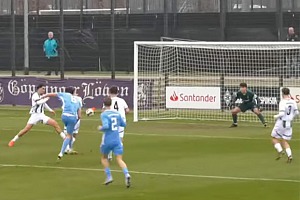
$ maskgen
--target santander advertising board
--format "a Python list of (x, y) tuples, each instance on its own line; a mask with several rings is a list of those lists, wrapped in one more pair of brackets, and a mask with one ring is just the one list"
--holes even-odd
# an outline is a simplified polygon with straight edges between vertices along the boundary
[(178, 108), (199, 109), (221, 109), (220, 87), (177, 87), (171, 86), (173, 87), (166, 87), (166, 108)]

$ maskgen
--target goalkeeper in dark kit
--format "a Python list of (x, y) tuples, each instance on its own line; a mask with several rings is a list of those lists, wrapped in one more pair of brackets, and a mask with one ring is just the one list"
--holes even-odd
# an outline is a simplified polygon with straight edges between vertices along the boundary
[(241, 83), (240, 85), (240, 89), (236, 94), (234, 97), (232, 102), (235, 103), (237, 99), (240, 99), (241, 100), (240, 105), (233, 108), (231, 112), (232, 113), (233, 123), (230, 127), (236, 127), (238, 126), (237, 119), (238, 119), (237, 114), (241, 112), (245, 112), (249, 110), (250, 110), (257, 115), (259, 119), (264, 126), (265, 127), (267, 127), (267, 124), (265, 120), (263, 115), (261, 113), (262, 110), (260, 106), (260, 101), (258, 97), (252, 91), (247, 88), (247, 84), (245, 83)]

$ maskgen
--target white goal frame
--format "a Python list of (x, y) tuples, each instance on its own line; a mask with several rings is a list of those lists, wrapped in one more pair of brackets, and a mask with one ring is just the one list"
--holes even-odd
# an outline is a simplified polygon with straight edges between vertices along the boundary
[[(181, 46), (193, 48), (216, 48), (213, 46), (220, 45), (215, 49), (229, 49), (236, 50), (236, 48), (243, 50), (257, 50), (257, 46), (261, 47), (258, 50), (274, 50), (270, 47), (274, 46), (274, 49), (285, 50), (296, 50), (300, 52), (300, 42), (207, 42), (181, 41), (135, 41), (134, 44), (134, 94), (133, 101), (134, 109), (133, 107), (134, 115), (134, 122), (139, 121), (138, 98), (138, 91), (139, 69), (139, 45), (152, 46), (158, 46), (162, 47), (167, 46), (174, 47)], [(227, 118), (223, 120), (228, 120)], [(159, 119), (161, 118), (156, 118)]]

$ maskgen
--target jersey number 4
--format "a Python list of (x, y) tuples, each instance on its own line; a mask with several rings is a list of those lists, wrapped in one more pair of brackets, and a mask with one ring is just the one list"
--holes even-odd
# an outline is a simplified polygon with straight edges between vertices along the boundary
[(111, 129), (114, 131), (117, 131), (118, 129), (117, 118), (111, 118), (111, 123), (112, 121), (111, 125)]
[(119, 109), (117, 101), (116, 101), (114, 105), (114, 110), (119, 111)]

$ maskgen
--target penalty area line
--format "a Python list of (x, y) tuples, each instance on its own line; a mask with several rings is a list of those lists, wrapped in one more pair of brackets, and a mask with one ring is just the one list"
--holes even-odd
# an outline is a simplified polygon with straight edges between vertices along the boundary
[[(159, 176), (180, 177), (194, 178), (205, 179), (219, 179), (228, 180), (249, 181), (254, 181), (275, 182), (285, 182), (296, 183), (300, 183), (300, 180), (289, 179), (265, 178), (258, 178), (242, 177), (222, 176), (199, 175), (171, 173), (151, 172), (135, 171), (134, 171), (130, 171), (131, 174), (135, 174), (150, 175)], [(27, 165), (7, 164), (0, 164), (0, 167), (15, 168), (31, 168), (48, 169), (63, 170), (84, 171), (94, 171), (103, 172), (103, 170), (101, 169), (89, 168), (84, 168), (64, 167), (51, 166), (33, 165)], [(121, 170), (111, 170), (112, 172), (123, 173)]]
[[(220, 139), (239, 140), (270, 140), (271, 138), (272, 137), (268, 138), (248, 137), (230, 136), (226, 136), (208, 135), (200, 135), (202, 134), (196, 135), (197, 134), (192, 135), (184, 134), (180, 135), (172, 134), (155, 134), (150, 133), (150, 134), (137, 133), (129, 132), (125, 132), (125, 135), (139, 136), (154, 137), (171, 137), (190, 138), (197, 138), (202, 139), (200, 138), (207, 139)], [(96, 133), (91, 133), (91, 131), (83, 130), (78, 131), (81, 133), (83, 132), (85, 136), (86, 135), (96, 135), (97, 133), (98, 132), (94, 131)], [(37, 132), (50, 132), (49, 130), (41, 129), (34, 129), (30, 131)], [(14, 131), (14, 129), (0, 129), (0, 130), (5, 131)], [(300, 139), (293, 139), (293, 141), (300, 141)]]

